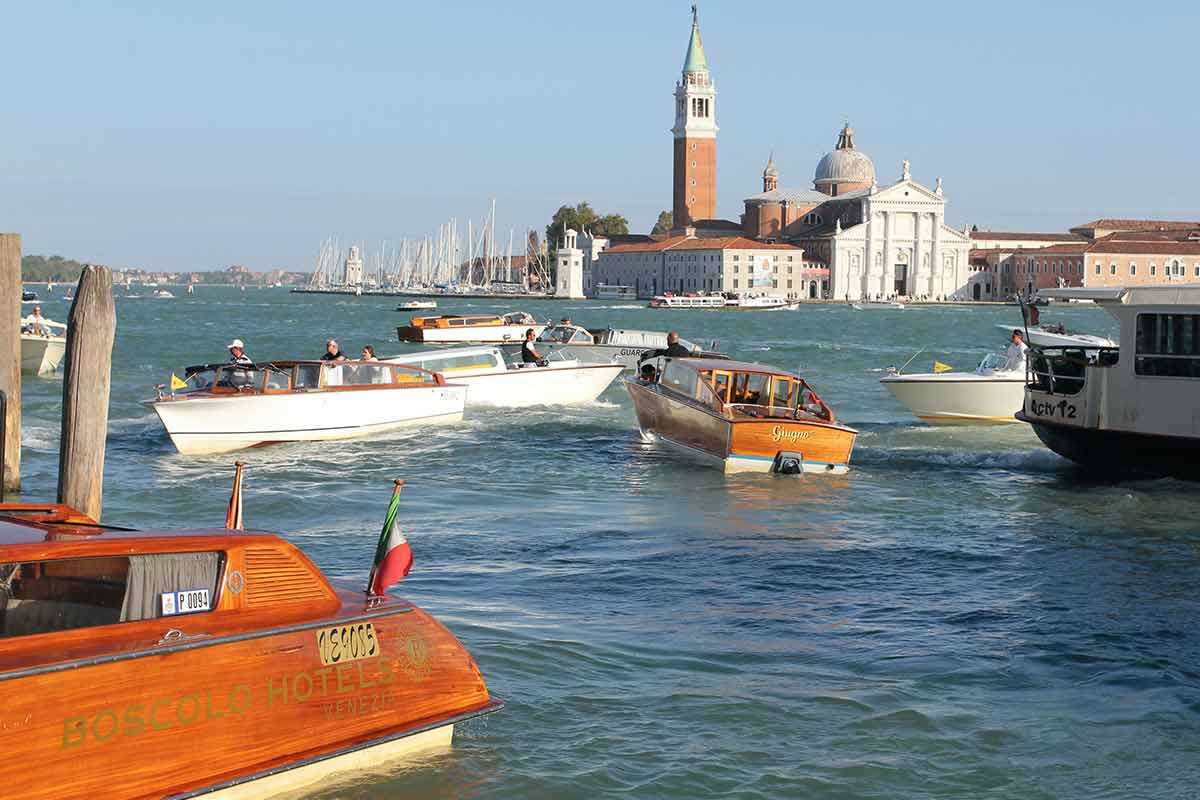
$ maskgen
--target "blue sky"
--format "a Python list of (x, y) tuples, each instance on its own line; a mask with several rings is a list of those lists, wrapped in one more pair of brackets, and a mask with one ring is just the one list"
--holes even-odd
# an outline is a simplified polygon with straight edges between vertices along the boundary
[[(670, 202), (672, 97), (690, 30), (689, 2), (622, 2), (600, 4), (510, 3), (28, 3), (6, 9), (0, 37), (0, 66), (7, 102), (0, 128), (0, 230), (22, 232), (26, 252), (166, 270), (222, 268), (230, 264), (310, 270), (320, 240), (330, 234), (369, 245), (428, 233), (450, 217), (481, 219), (494, 196), (501, 229), (543, 228), (558, 205), (580, 201), (629, 217), (633, 231), (646, 231)], [(1196, 102), (1200, 13), (1192, 3), (1036, 3), (1020, 1), (984, 6), (944, 3), (700, 3), (701, 30), (718, 92), (718, 212), (736, 220), (744, 197), (759, 190), (761, 169), (773, 149), (783, 186), (810, 187), (814, 167), (848, 117), (884, 184), (898, 178), (902, 158), (924, 184), (944, 177), (950, 224), (997, 229), (1058, 230), (1100, 216), (1200, 219), (1200, 103)]]

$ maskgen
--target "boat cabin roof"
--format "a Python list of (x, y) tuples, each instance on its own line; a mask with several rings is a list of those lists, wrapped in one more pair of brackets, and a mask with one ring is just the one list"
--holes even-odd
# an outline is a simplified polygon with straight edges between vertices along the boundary
[(684, 365), (698, 372), (709, 371), (742, 372), (757, 373), (791, 378), (797, 380), (804, 380), (799, 375), (756, 362), (745, 362), (728, 359), (708, 358), (672, 358), (667, 361)]
[(1058, 300), (1091, 300), (1102, 305), (1148, 306), (1155, 305), (1181, 305), (1200, 306), (1200, 284), (1179, 284), (1177, 285), (1125, 287), (1086, 288), (1080, 287), (1044, 289), (1038, 291), (1038, 296)]
[(488, 355), (493, 355), (503, 361), (503, 354), (499, 347), (484, 345), (478, 346), (425, 349), (387, 357), (381, 360), (386, 363), (401, 364), (414, 364), (418, 362), (448, 361), (460, 357), (472, 357)]

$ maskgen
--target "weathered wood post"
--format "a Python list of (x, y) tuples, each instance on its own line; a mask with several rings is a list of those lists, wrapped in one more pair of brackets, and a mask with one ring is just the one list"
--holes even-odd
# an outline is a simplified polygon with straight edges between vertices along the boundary
[(6, 424), (4, 428), (4, 440), (0, 445), (3, 450), (3, 487), (5, 491), (18, 491), (20, 487), (21, 385), (21, 355), (20, 322), (22, 284), (21, 277), (21, 239), (19, 234), (0, 234), (0, 387), (7, 395)]
[(69, 505), (97, 520), (101, 517), (104, 462), (111, 378), (111, 359), (116, 323), (111, 271), (107, 268), (89, 265), (82, 270), (68, 320), (63, 393), (58, 492), (58, 502)]

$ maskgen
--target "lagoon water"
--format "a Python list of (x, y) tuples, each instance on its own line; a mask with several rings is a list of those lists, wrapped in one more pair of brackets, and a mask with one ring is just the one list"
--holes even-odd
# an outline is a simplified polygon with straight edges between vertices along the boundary
[[(1168, 480), (1121, 481), (1085, 475), (1045, 449), (1026, 426), (933, 428), (920, 424), (877, 383), (883, 369), (926, 347), (909, 371), (938, 359), (964, 369), (1006, 343), (993, 324), (1019, 322), (1015, 308), (910, 308), (901, 312), (857, 312), (835, 305), (765, 313), (655, 311), (617, 302), (443, 302), (440, 311), (525, 310), (587, 324), (667, 329), (741, 357), (801, 371), (841, 418), (861, 431), (848, 476), (731, 476), (686, 462), (641, 441), (630, 402), (619, 384), (588, 408), (471, 412), (461, 425), (338, 443), (285, 445), (246, 451), (246, 525), (280, 532), (307, 551), (331, 577), (364, 583), (394, 476), (406, 479), (402, 509), (417, 564), (395, 591), (435, 614), (468, 645), (504, 711), (459, 728), (454, 749), (408, 765), (322, 787), (306, 797), (594, 798), (1199, 797), (1200, 780), (1200, 495), (1194, 485)], [(255, 359), (318, 356), (331, 335), (350, 353), (369, 341), (383, 354), (397, 352), (395, 299), (292, 295), (285, 291), (203, 287), (178, 299), (120, 298), (105, 484), (105, 522), (142, 527), (220, 526), (236, 456), (181, 457), (142, 400), (183, 365), (225, 359), (224, 344), (240, 336)], [(54, 499), (61, 382), (26, 378), (24, 385), (24, 500)], [(1049, 309), (1042, 317), (1099, 333), (1116, 333), (1110, 317), (1095, 308)], [(43, 302), (47, 317), (65, 321), (67, 302)]]

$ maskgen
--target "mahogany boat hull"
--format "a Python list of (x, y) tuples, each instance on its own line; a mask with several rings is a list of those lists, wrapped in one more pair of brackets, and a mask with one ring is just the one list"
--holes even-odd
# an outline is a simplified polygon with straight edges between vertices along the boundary
[[(23, 798), (209, 796), (252, 796), (316, 781), (335, 770), (378, 763), (381, 756), (448, 744), (454, 723), (498, 709), (469, 653), (446, 628), (415, 606), (389, 599), (378, 610), (346, 603), (339, 614), (235, 634), (219, 633), (211, 623), (216, 615), (154, 620), (118, 626), (151, 626), (166, 634), (173, 623), (187, 632), (150, 644), (0, 675), (3, 706), (0, 742), (12, 763), (30, 766), (10, 771), (6, 792)], [(337, 654), (320, 638), (341, 636)]]
[(726, 472), (756, 471), (761, 472), (779, 471), (780, 459), (790, 459), (801, 472), (842, 474), (848, 471), (850, 458), (857, 432), (842, 425), (812, 420), (784, 418), (733, 418), (720, 415), (702, 406), (684, 401), (651, 385), (635, 380), (626, 380), (625, 385), (633, 401), (642, 435), (664, 442)]

